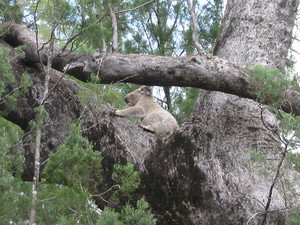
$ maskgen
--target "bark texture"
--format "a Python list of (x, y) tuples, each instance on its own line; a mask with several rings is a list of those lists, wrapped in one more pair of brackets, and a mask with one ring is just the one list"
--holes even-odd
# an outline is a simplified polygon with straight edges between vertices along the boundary
[[(219, 212), (213, 216), (220, 216), (224, 211), (225, 224), (232, 224), (232, 220), (237, 224), (261, 224), (262, 216), (274, 173), (270, 172), (270, 177), (259, 177), (259, 172), (254, 169), (252, 164), (258, 167), (249, 157), (249, 152), (254, 149), (269, 154), (269, 157), (276, 155), (276, 160), (265, 166), (271, 172), (281, 158), (280, 150), (276, 146), (278, 140), (268, 128), (275, 128), (277, 124), (275, 116), (270, 113), (267, 107), (249, 99), (239, 97), (219, 92), (201, 91), (194, 109), (193, 116), (202, 122), (206, 132), (204, 136), (210, 137), (209, 145), (204, 150), (210, 155), (214, 162), (199, 160), (197, 164), (200, 168), (207, 168), (207, 179), (212, 186), (214, 191), (219, 190), (212, 198), (217, 203), (228, 204), (228, 208), (223, 208), (223, 212)], [(284, 68), (288, 49), (290, 45), (293, 20), (297, 7), (297, 1), (268, 2), (264, 1), (239, 1), (229, 0), (227, 6), (216, 53), (219, 56), (231, 62), (241, 64), (247, 62), (252, 65), (261, 64), (271, 67)], [(280, 187), (277, 182), (275, 193), (272, 197), (270, 212), (267, 223), (276, 220), (279, 224), (284, 223), (283, 217), (286, 206)], [(194, 217), (197, 224), (203, 224), (202, 218), (207, 218), (206, 210), (198, 210), (196, 214), (201, 218)], [(257, 187), (253, 188), (252, 183)]]
[[(273, 176), (272, 168), (276, 165), (280, 155), (278, 151), (276, 137), (262, 124), (262, 118), (268, 127), (276, 127), (276, 118), (268, 111), (266, 106), (262, 106), (252, 100), (238, 97), (239, 93), (251, 93), (247, 88), (247, 78), (239, 66), (217, 57), (198, 56), (186, 58), (175, 58), (133, 55), (98, 55), (102, 64), (88, 64), (97, 58), (72, 52), (62, 57), (56, 48), (49, 87), (50, 91), (59, 79), (63, 77), (44, 104), (48, 113), (41, 141), (41, 159), (42, 167), (47, 161), (49, 152), (55, 152), (62, 141), (69, 132), (69, 126), (72, 121), (83, 120), (83, 133), (91, 143), (104, 154), (103, 168), (107, 176), (100, 194), (111, 186), (109, 178), (114, 163), (132, 162), (142, 174), (142, 186), (137, 194), (146, 198), (158, 219), (158, 224), (260, 224)], [(148, 133), (125, 119), (111, 116), (111, 108), (91, 94), (87, 102), (80, 102), (76, 94), (83, 88), (59, 72), (73, 61), (77, 65), (70, 72), (85, 81), (91, 69), (97, 69), (101, 66), (100, 72), (102, 81), (113, 80), (149, 84), (194, 86), (190, 83), (196, 83), (203, 88), (228, 92), (236, 95), (212, 91), (201, 90), (190, 120), (173, 133), (162, 137)], [(26, 61), (17, 58), (12, 47), (10, 55), (15, 75), (20, 77), (23, 72), (29, 73), (34, 85), (6, 118), (19, 125), (25, 132), (30, 130), (29, 121), (35, 118), (34, 109), (42, 99), (44, 77), (39, 64), (34, 63), (39, 61), (36, 52), (35, 35), (15, 24), (9, 37), (11, 47), (27, 42)], [(243, 14), (229, 13), (250, 10), (253, 15), (259, 15), (264, 0), (242, 2), (229, 0), (217, 54), (235, 63), (249, 62), (255, 64), (254, 55), (262, 52), (245, 48), (246, 44), (241, 39), (239, 29), (251, 35), (251, 30), (241, 26), (234, 25), (234, 21), (244, 21)], [(269, 216), (268, 222), (284, 223), (285, 204), (282, 190), (276, 186)], [(23, 179), (32, 180), (33, 171), (34, 153), (31, 144), (33, 138), (30, 132), (23, 137), (23, 147), (26, 158), (26, 166)], [(278, 53), (272, 48), (263, 48), (265, 56), (261, 58), (261, 62), (268, 64), (265, 60), (271, 60), (286, 57), (287, 45), (276, 42)], [(278, 19), (277, 14), (289, 12), (292, 17), (296, 6), (296, 0), (294, 5), (289, 3), (272, 1), (272, 6), (279, 10), (271, 10), (268, 18)], [(266, 153), (270, 160), (262, 165), (252, 161), (249, 152), (253, 149)], [(259, 28), (253, 25), (257, 30), (258, 42), (265, 43), (269, 36), (259, 32), (264, 26)], [(272, 37), (280, 34), (281, 26), (275, 26), (267, 33)], [(290, 170), (287, 173), (290, 179), (298, 179), (298, 174)], [(269, 171), (272, 176), (264, 176), (259, 173), (260, 168)], [(273, 64), (281, 69), (284, 64), (282, 59)], [(299, 191), (298, 194), (288, 207), (299, 201)], [(99, 206), (104, 207), (104, 202), (100, 199), (96, 199)], [(235, 43), (234, 49), (221, 50)], [(41, 54), (46, 57), (46, 48), (41, 50)], [(226, 28), (228, 24), (232, 24), (230, 33)], [(249, 24), (255, 24), (256, 20), (250, 19)], [(7, 46), (2, 40), (0, 47)], [(292, 24), (286, 24), (288, 31)], [(241, 86), (235, 89), (236, 82)], [(253, 38), (253, 47), (257, 44)], [(237, 49), (236, 44), (240, 50), (230, 54)], [(296, 191), (292, 188), (289, 192)]]
[(261, 1), (248, 0), (246, 5), (243, 0), (228, 0), (225, 15), (222, 25), (222, 32), (220, 37), (216, 54), (220, 57), (225, 58), (234, 63), (242, 64), (249, 61), (252, 65), (261, 64), (271, 68), (277, 68), (283, 71), (286, 61), (286, 57), (291, 43), (292, 37), (293, 25), (299, 2), (296, 0), (281, 0), (275, 1), (271, 0)]

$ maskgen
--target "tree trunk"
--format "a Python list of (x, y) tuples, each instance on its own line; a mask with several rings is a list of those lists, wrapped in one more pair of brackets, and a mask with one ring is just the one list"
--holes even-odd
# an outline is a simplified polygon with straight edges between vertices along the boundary
[(117, 28), (118, 24), (116, 14), (114, 10), (114, 6), (110, 3), (108, 3), (109, 11), (110, 16), (112, 25), (112, 53), (117, 53), (118, 51), (118, 30)]
[[(258, 171), (249, 173), (250, 165), (250, 151), (254, 149), (268, 154), (270, 158), (276, 156), (277, 161), (281, 160), (281, 150), (277, 147), (279, 141), (269, 129), (277, 126), (276, 117), (269, 112), (267, 107), (249, 99), (239, 97), (219, 92), (212, 92), (201, 90), (193, 112), (194, 120), (200, 121), (205, 132), (201, 136), (207, 137), (208, 146), (203, 148), (206, 160), (199, 160), (198, 164), (200, 168), (208, 168), (207, 182), (212, 184), (212, 189), (218, 192), (212, 196), (215, 201), (232, 208), (227, 213), (236, 216), (234, 224), (262, 224), (264, 210), (272, 183), (273, 172), (277, 166), (276, 162), (268, 163), (270, 178), (263, 178), (258, 175)], [(276, 67), (283, 70), (291, 42), (293, 23), (298, 3), (294, 1), (284, 1), (280, 2), (257, 0), (248, 1), (228, 0), (225, 15), (222, 25), (222, 31), (218, 42), (216, 55), (234, 63), (242, 64), (247, 62), (252, 65), (261, 64), (272, 68)], [(284, 215), (286, 207), (283, 193), (279, 191), (280, 187), (276, 185), (277, 190), (272, 197), (270, 217), (266, 218), (268, 222), (276, 221), (280, 223), (284, 221), (280, 214)], [(202, 215), (206, 215), (205, 210), (198, 213)], [(253, 205), (253, 209), (246, 205)], [(242, 215), (240, 218), (236, 215)], [(217, 189), (213, 188), (218, 185)]]
[(274, 2), (273, 0), (257, 1), (252, 0), (245, 2), (241, 0), (228, 0), (224, 19), (222, 22), (222, 32), (220, 36), (216, 53), (217, 56), (224, 58), (234, 63), (243, 64), (248, 61), (251, 65), (260, 64), (272, 68), (284, 69), (289, 48), (291, 44), (293, 27), (299, 1), (295, 0), (285, 1), (287, 0), (279, 0)]
[[(277, 163), (275, 159), (279, 159), (276, 136), (264, 126), (272, 127), (276, 126), (276, 117), (264, 107), (252, 100), (236, 96), (249, 97), (254, 95), (248, 87), (248, 78), (241, 67), (218, 57), (199, 56), (178, 58), (132, 55), (109, 55), (98, 55), (102, 60), (100, 75), (102, 80), (127, 81), (148, 84), (195, 86), (195, 83), (203, 88), (227, 92), (232, 94), (201, 90), (190, 120), (173, 133), (162, 137), (147, 133), (126, 119), (111, 116), (109, 107), (94, 96), (90, 96), (87, 102), (80, 102), (76, 95), (83, 88), (55, 69), (51, 70), (50, 90), (55, 87), (44, 106), (48, 113), (41, 139), (41, 166), (46, 164), (49, 152), (55, 152), (69, 132), (69, 125), (74, 121), (83, 120), (83, 134), (104, 156), (103, 166), (107, 177), (99, 193), (111, 186), (109, 178), (114, 163), (132, 162), (141, 173), (142, 183), (138, 195), (146, 198), (158, 219), (158, 224), (248, 224), (260, 224), (264, 210), (273, 176), (264, 176), (259, 173), (259, 169), (272, 171)], [(262, 55), (262, 63), (269, 65), (265, 60), (275, 61), (274, 65), (281, 69), (285, 61), (277, 58), (285, 58), (288, 45), (281, 41), (274, 46), (268, 37), (278, 38), (283, 34), (280, 26), (272, 26), (267, 36), (259, 30), (265, 28), (272, 21), (277, 22), (287, 19), (282, 14), (294, 17), (296, 6), (296, 0), (289, 3), (272, 1), (270, 8), (275, 7), (262, 22), (257, 23), (256, 16), (265, 14), (264, 0), (235, 1), (231, 0), (228, 4), (222, 27), (222, 32), (217, 50), (218, 56), (243, 64), (246, 60), (252, 64), (256, 63), (253, 56), (258, 52)], [(35, 36), (31, 36), (28, 30), (16, 25), (12, 27), (9, 41), (12, 46), (27, 43), (27, 62), (16, 58), (13, 47), (10, 55), (15, 75), (20, 77), (23, 72), (30, 74), (34, 85), (6, 118), (19, 125), (25, 132), (30, 130), (29, 121), (35, 118), (34, 109), (41, 100), (44, 91), (43, 82), (45, 78), (39, 65), (35, 64), (36, 57)], [(72, 74), (77, 74), (85, 81), (92, 70), (100, 67), (89, 56), (76, 53), (71, 53), (64, 57), (56, 57), (53, 62), (53, 67), (60, 70), (74, 60), (82, 67), (73, 67)], [(282, 224), (285, 205), (283, 194), (275, 184), (270, 210), (275, 210), (267, 217), (268, 222), (276, 221)], [(23, 179), (32, 180), (34, 152), (30, 144), (32, 140), (31, 133), (26, 133), (22, 140), (26, 159), (26, 166)], [(251, 29), (245, 29), (251, 25), (258, 37), (257, 42), (253, 39), (253, 47), (257, 52), (251, 50), (240, 44), (239, 37), (242, 31), (252, 35)], [(249, 153), (253, 149), (273, 157), (263, 165), (253, 162)], [(285, 172), (296, 180), (298, 178), (292, 169)], [(104, 207), (104, 202), (100, 199), (96, 199), (99, 206)], [(292, 24), (285, 21), (285, 29), (289, 30)], [(46, 47), (41, 53), (47, 60)], [(248, 18), (241, 12), (247, 12), (253, 16)], [(0, 48), (8, 44), (0, 41)], [(270, 44), (260, 49), (259, 44)], [(236, 47), (223, 50), (227, 45)], [(299, 202), (299, 196), (293, 199)], [(247, 26), (242, 25), (245, 19)], [(231, 53), (238, 48), (239, 52)], [(56, 49), (54, 55), (60, 52)], [(87, 73), (80, 70), (85, 68)]]

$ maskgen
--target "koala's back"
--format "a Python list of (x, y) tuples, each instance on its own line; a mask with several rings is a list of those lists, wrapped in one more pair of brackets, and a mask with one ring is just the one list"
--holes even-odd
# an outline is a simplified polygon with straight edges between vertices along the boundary
[(165, 133), (174, 131), (178, 126), (178, 124), (175, 118), (167, 111), (160, 107), (158, 107), (149, 112), (144, 118), (141, 123), (142, 127), (152, 131), (157, 134), (163, 134)]

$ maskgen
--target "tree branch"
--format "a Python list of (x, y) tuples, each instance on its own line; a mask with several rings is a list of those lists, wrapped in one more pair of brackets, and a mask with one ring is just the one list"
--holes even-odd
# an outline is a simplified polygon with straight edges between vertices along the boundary
[(195, 12), (195, 3), (197, 3), (193, 0), (193, 3), (191, 4), (190, 0), (187, 0), (188, 9), (191, 17), (192, 36), (192, 39), (198, 52), (198, 54), (205, 54), (205, 51), (200, 43), (198, 39), (198, 32), (196, 20)]
[(118, 14), (123, 13), (134, 11), (140, 8), (153, 2), (155, 0), (151, 0), (149, 1), (144, 3), (138, 6), (131, 9), (129, 9), (121, 10), (117, 12)]
[(280, 160), (277, 167), (275, 176), (269, 190), (268, 196), (267, 200), (268, 199), (265, 207), (265, 211), (263, 215), (263, 219), (261, 223), (261, 225), (264, 225), (266, 223), (267, 217), (269, 210), (272, 198), (273, 192), (275, 185), (277, 182), (281, 169), (281, 167), (285, 158), (287, 151), (288, 144), (286, 144)]
[[(59, 47), (54, 47), (54, 53), (53, 66), (56, 70), (62, 71), (69, 66), (68, 74), (72, 75), (81, 80), (86, 81), (90, 79), (91, 73), (98, 74), (102, 83), (127, 82), (146, 85), (195, 87), (207, 90), (218, 91), (256, 100), (256, 88), (250, 85), (250, 78), (246, 71), (244, 66), (232, 63), (215, 56), (201, 55), (185, 57), (170, 57), (130, 54), (126, 55), (120, 54), (108, 54), (102, 57), (99, 71), (99, 62), (92, 56), (66, 50), (63, 55), (56, 54), (62, 49)], [(17, 41), (10, 44), (14, 46), (26, 44), (28, 46), (25, 50), (26, 60), (33, 62), (40, 62), (36, 52), (36, 42), (34, 33), (25, 27), (15, 24), (10, 27), (10, 33), (5, 40), (9, 43), (13, 40)], [(300, 92), (294, 89), (287, 89), (285, 95), (285, 102), (281, 109), (287, 112), (291, 112), (296, 115), (300, 115)], [(46, 64), (48, 55), (47, 49), (50, 45), (46, 44), (40, 52), (43, 63)], [(45, 40), (39, 39), (39, 45), (45, 44)]]

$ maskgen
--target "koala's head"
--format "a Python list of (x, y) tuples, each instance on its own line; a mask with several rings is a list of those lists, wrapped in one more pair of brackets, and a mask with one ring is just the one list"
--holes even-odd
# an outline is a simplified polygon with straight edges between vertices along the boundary
[(131, 107), (136, 105), (143, 96), (152, 96), (152, 87), (148, 86), (142, 86), (142, 87), (126, 95), (125, 100), (126, 103)]

